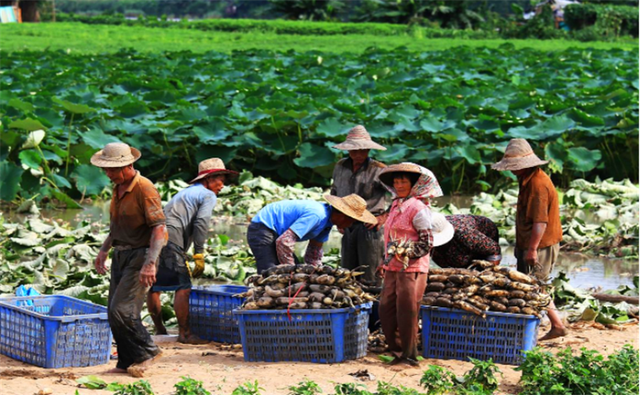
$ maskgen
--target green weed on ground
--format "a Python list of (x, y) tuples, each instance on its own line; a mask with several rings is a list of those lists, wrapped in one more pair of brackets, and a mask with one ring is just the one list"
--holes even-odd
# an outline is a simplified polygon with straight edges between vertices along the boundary
[(49, 24), (7, 24), (0, 26), (0, 49), (6, 51), (37, 50), (67, 50), (71, 53), (89, 53), (116, 52), (122, 48), (133, 48), (141, 52), (155, 52), (189, 50), (196, 52), (217, 51), (227, 53), (237, 50), (262, 49), (284, 51), (290, 50), (303, 51), (315, 50), (336, 53), (362, 53), (365, 48), (376, 47), (383, 49), (393, 49), (405, 45), (409, 51), (424, 51), (447, 50), (453, 47), (463, 46), (496, 48), (507, 42), (514, 43), (515, 49), (528, 48), (546, 51), (559, 51), (574, 47), (581, 48), (638, 50), (638, 40), (614, 42), (590, 42), (586, 43), (564, 40), (512, 40), (492, 39), (488, 40), (415, 38), (410, 36), (392, 36), (356, 35), (334, 36), (305, 36), (268, 33), (246, 33), (212, 32), (189, 30), (100, 25), (89, 25), (78, 23), (51, 23)]

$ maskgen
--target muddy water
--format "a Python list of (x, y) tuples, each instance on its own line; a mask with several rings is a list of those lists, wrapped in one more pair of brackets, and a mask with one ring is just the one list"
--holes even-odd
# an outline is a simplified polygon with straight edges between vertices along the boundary
[[(573, 286), (583, 288), (600, 287), (604, 289), (614, 289), (621, 285), (632, 285), (632, 277), (639, 274), (638, 262), (633, 260), (612, 259), (591, 255), (561, 251), (558, 264), (551, 275), (555, 275), (560, 271), (565, 271)], [(58, 219), (70, 223), (74, 226), (83, 220), (96, 221), (107, 223), (109, 216), (109, 205), (104, 203), (98, 204), (86, 205), (84, 210), (44, 210), (40, 213), (45, 217)], [(215, 234), (226, 234), (234, 242), (246, 242), (246, 223), (214, 219), (212, 227)], [(449, 202), (459, 207), (468, 207), (471, 201), (470, 197), (461, 196), (449, 198), (438, 202), (439, 207)], [(333, 248), (340, 249), (341, 235), (334, 229), (330, 235), (330, 239), (325, 245), (326, 253)], [(513, 247), (503, 247), (503, 259), (502, 264), (515, 267), (516, 262), (513, 253)], [(27, 216), (4, 211), (3, 216), (10, 221), (23, 221)], [(303, 254), (306, 243), (298, 243), (297, 248), (298, 253)]]

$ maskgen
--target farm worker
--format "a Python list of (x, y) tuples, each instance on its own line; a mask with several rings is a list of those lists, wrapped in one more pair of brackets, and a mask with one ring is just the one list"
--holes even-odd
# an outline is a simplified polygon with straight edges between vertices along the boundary
[(343, 229), (352, 225), (355, 220), (371, 224), (376, 224), (377, 220), (366, 208), (366, 202), (355, 193), (341, 198), (331, 195), (323, 196), (328, 203), (305, 200), (285, 200), (269, 204), (260, 210), (252, 220), (248, 228), (247, 237), (248, 243), (256, 259), (257, 270), (259, 274), (268, 269), (279, 264), (294, 264), (298, 262), (294, 252), (295, 242), (310, 240), (304, 256), (305, 264), (320, 265), (323, 255), (322, 244), (328, 240), (330, 230), (335, 225), (339, 228)]
[(444, 220), (443, 224), (447, 232), (452, 232), (452, 239), (447, 243), (433, 249), (432, 254), (432, 260), (439, 266), (445, 268), (466, 268), (472, 265), (472, 260), (483, 260), (492, 262), (496, 265), (500, 263), (501, 259), (501, 249), (499, 243), (499, 238), (498, 229), (495, 223), (488, 218), (483, 216), (469, 215), (450, 215), (443, 218)]
[[(238, 175), (235, 171), (227, 170), (221, 159), (211, 158), (199, 163), (197, 176), (190, 182), (190, 186), (177, 193), (164, 208), (169, 239), (168, 244), (163, 248), (160, 258), (156, 281), (147, 296), (147, 306), (154, 323), (157, 334), (166, 334), (167, 332), (162, 320), (160, 291), (175, 291), (174, 307), (179, 327), (178, 342), (189, 344), (204, 344), (208, 342), (191, 333), (189, 326), (189, 298), (191, 287), (191, 276), (197, 277), (204, 272), (204, 250), (213, 209), (216, 203), (217, 195), (224, 186), (226, 177)], [(195, 269), (190, 273), (185, 254), (190, 248), (193, 244)]]
[(391, 364), (403, 362), (412, 366), (419, 366), (417, 351), (419, 306), (426, 287), (432, 247), (441, 245), (449, 241), (452, 234), (434, 228), (434, 216), (429, 207), (429, 199), (443, 195), (437, 180), (431, 171), (413, 163), (402, 163), (387, 167), (379, 174), (379, 179), (392, 194), (393, 199), (384, 228), (384, 239), (386, 247), (384, 262), (378, 271), (384, 278), (380, 300), (379, 313), (382, 328), (388, 347), (395, 357)]
[(112, 258), (110, 286), (108, 300), (108, 320), (117, 345), (118, 357), (116, 368), (110, 371), (121, 373), (127, 372), (135, 377), (142, 377), (153, 361), (161, 355), (159, 348), (155, 345), (141, 321), (141, 310), (145, 300), (146, 293), (156, 280), (156, 271), (159, 254), (167, 241), (167, 234), (160, 196), (151, 181), (141, 175), (132, 165), (141, 157), (140, 151), (126, 144), (118, 142), (109, 144), (92, 156), (91, 163), (103, 169), (111, 181), (115, 184), (110, 207), (110, 231), (101, 248), (95, 261), (95, 268), (100, 275), (107, 272), (106, 262), (110, 249), (114, 249)]
[(369, 157), (370, 149), (386, 150), (386, 148), (374, 142), (365, 128), (361, 125), (357, 125), (349, 131), (345, 141), (332, 147), (348, 151), (349, 157), (341, 160), (336, 164), (333, 173), (333, 182), (330, 193), (335, 196), (342, 197), (355, 193), (366, 201), (368, 211), (378, 218), (378, 222), (374, 224), (368, 224), (358, 221), (343, 231), (341, 254), (341, 266), (348, 269), (352, 269), (362, 266), (368, 266), (360, 280), (363, 284), (376, 285), (378, 281), (375, 274), (378, 265), (384, 253), (383, 234), (380, 228), (383, 223), (385, 208), (385, 196), (387, 192), (377, 177), (386, 165)]
[[(516, 214), (516, 237), (515, 256), (517, 260), (517, 270), (526, 274), (530, 274), (542, 281), (547, 280), (559, 254), (559, 244), (562, 239), (562, 231), (559, 210), (558, 194), (550, 178), (539, 166), (549, 163), (536, 156), (528, 142), (523, 139), (512, 139), (507, 146), (502, 160), (492, 165), (493, 169), (501, 171), (510, 171), (518, 177), (519, 189)], [(563, 336), (568, 333), (552, 301), (548, 308), (548, 315), (552, 326), (550, 331), (539, 340), (547, 340)]]

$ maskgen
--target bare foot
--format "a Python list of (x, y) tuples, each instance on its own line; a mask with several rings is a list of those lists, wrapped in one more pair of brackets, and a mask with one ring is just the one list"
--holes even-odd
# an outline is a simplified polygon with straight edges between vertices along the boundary
[(552, 327), (550, 331), (545, 335), (538, 340), (540, 341), (544, 341), (554, 339), (560, 337), (566, 336), (569, 332), (566, 328), (562, 328)]
[(110, 369), (104, 372), (104, 373), (109, 374), (118, 374), (127, 373), (127, 370), (125, 369), (115, 367), (115, 368)]
[(165, 327), (164, 326), (162, 327), (156, 327), (155, 334), (156, 335), (167, 335), (168, 333)]
[(404, 363), (412, 367), (418, 367), (420, 366), (420, 362), (418, 360), (411, 358), (405, 358), (401, 361)]
[(144, 377), (144, 374), (149, 367), (162, 356), (161, 352), (155, 356), (140, 363), (133, 364), (128, 367), (127, 372), (132, 376), (138, 378)]
[(195, 334), (191, 334), (187, 337), (179, 336), (177, 341), (180, 343), (194, 345), (199, 345), (211, 343), (210, 342), (209, 340), (202, 339), (196, 335)]

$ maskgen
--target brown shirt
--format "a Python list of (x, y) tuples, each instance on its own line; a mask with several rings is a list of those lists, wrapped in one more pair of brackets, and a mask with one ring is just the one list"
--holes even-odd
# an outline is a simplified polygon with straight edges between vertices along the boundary
[(153, 227), (165, 223), (165, 217), (162, 208), (160, 196), (151, 181), (137, 173), (122, 198), (118, 198), (117, 186), (114, 187), (110, 210), (110, 232), (114, 246), (128, 246), (135, 248), (149, 246)]
[(353, 162), (351, 158), (347, 158), (339, 161), (334, 168), (333, 177), (333, 184), (331, 188), (331, 195), (342, 197), (355, 193), (366, 201), (368, 211), (377, 216), (381, 214), (385, 211), (385, 198), (386, 190), (378, 179), (378, 174), (387, 166), (379, 161), (368, 158), (362, 166), (354, 173), (353, 170)]
[(541, 240), (538, 249), (549, 247), (562, 241), (562, 231), (560, 219), (558, 195), (556, 190), (551, 180), (547, 174), (539, 168), (537, 168), (523, 179), (519, 181), (519, 190), (516, 219), (516, 247), (521, 250), (527, 249), (532, 233), (533, 223), (546, 223), (547, 227)]

